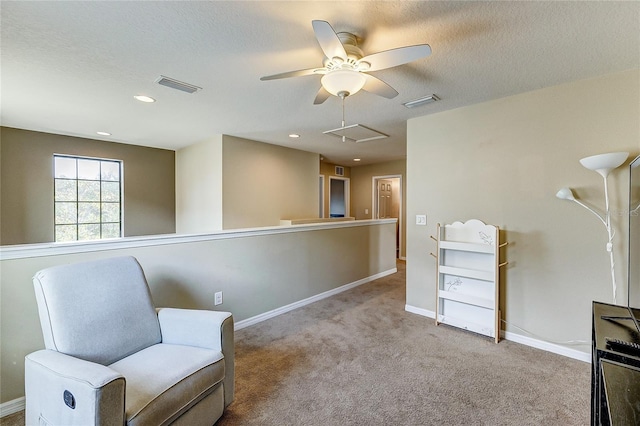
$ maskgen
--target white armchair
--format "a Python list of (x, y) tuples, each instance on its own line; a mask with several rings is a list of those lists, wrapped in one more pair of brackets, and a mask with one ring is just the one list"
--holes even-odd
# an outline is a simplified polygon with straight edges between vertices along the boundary
[(26, 419), (27, 425), (191, 425), (213, 425), (234, 398), (234, 350), (233, 319), (230, 313), (214, 311), (163, 308), (155, 310), (142, 268), (133, 256), (108, 259), (54, 267), (39, 271), (33, 279), (46, 349), (29, 354), (25, 360)]

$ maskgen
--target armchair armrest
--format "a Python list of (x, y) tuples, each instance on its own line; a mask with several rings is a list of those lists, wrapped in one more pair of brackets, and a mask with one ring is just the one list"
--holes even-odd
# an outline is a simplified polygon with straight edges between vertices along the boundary
[(158, 308), (157, 310), (163, 343), (181, 345), (195, 346), (217, 350), (222, 352), (225, 360), (225, 377), (224, 381), (225, 407), (233, 401), (234, 395), (234, 376), (235, 372), (234, 353), (234, 327), (232, 314), (228, 312), (167, 308)]
[[(25, 356), (26, 425), (50, 424), (123, 426), (125, 420), (125, 380), (123, 376), (106, 366), (76, 358), (51, 350), (41, 350)], [(72, 396), (65, 397), (65, 390)]]
[(231, 314), (227, 312), (168, 308), (157, 309), (163, 343), (181, 345), (194, 346), (222, 351), (222, 326), (224, 321), (231, 318)]

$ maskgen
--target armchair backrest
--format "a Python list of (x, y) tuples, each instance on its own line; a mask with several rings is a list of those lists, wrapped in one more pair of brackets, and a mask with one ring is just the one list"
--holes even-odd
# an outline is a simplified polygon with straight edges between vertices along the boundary
[(41, 324), (46, 348), (100, 364), (107, 365), (161, 341), (161, 334), (157, 316), (143, 271), (136, 259), (132, 257), (118, 257), (94, 261), (51, 267), (36, 273), (33, 279)]

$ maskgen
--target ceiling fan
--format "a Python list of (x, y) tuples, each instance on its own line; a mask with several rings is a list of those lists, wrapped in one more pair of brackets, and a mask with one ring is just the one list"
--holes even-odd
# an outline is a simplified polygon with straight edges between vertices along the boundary
[(343, 99), (362, 90), (390, 99), (398, 95), (397, 91), (385, 82), (367, 73), (402, 65), (429, 56), (431, 52), (430, 45), (424, 44), (396, 48), (364, 56), (363, 52), (357, 45), (357, 39), (354, 34), (346, 32), (336, 33), (328, 22), (320, 20), (313, 20), (312, 24), (315, 35), (325, 56), (323, 67), (298, 70), (262, 77), (261, 81), (303, 76), (310, 75), (322, 75), (321, 83), (322, 85), (315, 98), (314, 104), (322, 104), (331, 94)]

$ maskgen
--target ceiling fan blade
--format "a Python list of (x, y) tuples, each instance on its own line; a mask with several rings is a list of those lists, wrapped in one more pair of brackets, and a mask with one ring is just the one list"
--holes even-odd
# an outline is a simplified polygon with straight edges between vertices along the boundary
[(328, 59), (331, 59), (335, 57), (339, 57), (346, 60), (347, 56), (346, 52), (341, 42), (336, 33), (328, 22), (320, 20), (313, 20), (312, 23), (315, 35), (321, 48)]
[(407, 46), (388, 50), (369, 55), (361, 58), (359, 62), (366, 62), (370, 64), (370, 66), (366, 71), (374, 71), (393, 67), (401, 65), (429, 56), (431, 53), (431, 47), (427, 44), (423, 44), (421, 45)]
[(318, 92), (315, 99), (314, 100), (314, 105), (318, 105), (323, 103), (331, 94), (323, 87), (321, 87)]
[(378, 78), (368, 74), (363, 73), (366, 77), (365, 85), (363, 86), (362, 90), (390, 99), (391, 99), (398, 95), (398, 92), (386, 83)]
[(260, 80), (262, 81), (278, 79), (303, 76), (324, 73), (322, 72), (317, 72), (318, 70), (322, 70), (322, 68), (318, 69), (319, 68), (313, 68), (311, 69), (307, 69), (287, 72), (268, 76), (261, 77)]

